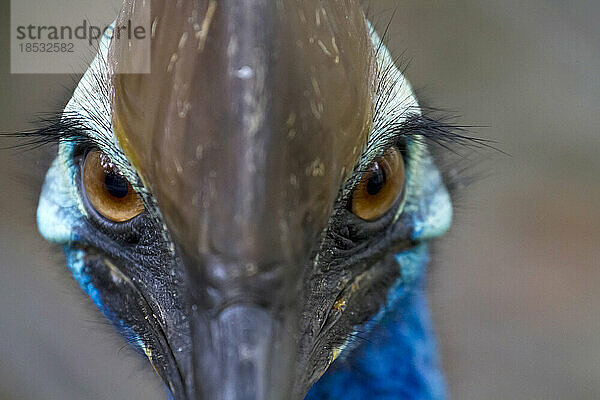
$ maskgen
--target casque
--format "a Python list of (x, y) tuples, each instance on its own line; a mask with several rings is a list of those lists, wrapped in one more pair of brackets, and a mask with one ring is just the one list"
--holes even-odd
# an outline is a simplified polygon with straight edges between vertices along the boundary
[[(451, 135), (446, 126), (424, 115), (409, 84), (355, 0), (268, 1), (264, 0), (179, 1), (153, 0), (151, 50), (147, 55), (132, 42), (102, 39), (100, 50), (53, 129), (60, 141), (58, 155), (47, 174), (38, 208), (38, 228), (46, 239), (63, 245), (69, 269), (82, 288), (136, 350), (146, 356), (174, 399), (444, 399), (444, 387), (424, 289), (429, 240), (446, 232), (453, 216), (450, 197), (430, 151), (430, 137)], [(127, 0), (115, 24), (134, 18), (146, 5), (145, 1)], [(149, 74), (123, 74), (118, 70), (150, 59)]]

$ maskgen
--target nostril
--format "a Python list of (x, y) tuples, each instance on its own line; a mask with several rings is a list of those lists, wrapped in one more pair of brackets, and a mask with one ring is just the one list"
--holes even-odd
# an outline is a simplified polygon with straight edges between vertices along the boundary
[(300, 268), (280, 263), (259, 263), (254, 261), (232, 260), (218, 255), (211, 254), (192, 257), (183, 257), (187, 276), (187, 284), (191, 303), (215, 314), (233, 304), (240, 303), (246, 303), (255, 304), (270, 309), (280, 309), (290, 302), (289, 298), (294, 291), (294, 284), (299, 281)]
[(188, 254), (178, 247), (182, 268), (186, 275), (185, 286), (192, 339), (193, 391), (198, 400), (267, 400), (288, 398), (293, 386), (295, 360), (300, 302), (303, 267), (294, 263), (270, 262), (235, 258), (230, 255), (215, 252), (208, 254)]

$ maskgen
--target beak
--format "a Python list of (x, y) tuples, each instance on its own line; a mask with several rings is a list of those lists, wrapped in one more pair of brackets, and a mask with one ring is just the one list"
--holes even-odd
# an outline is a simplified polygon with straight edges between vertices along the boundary
[[(190, 277), (188, 286), (191, 305), (193, 360), (193, 398), (205, 400), (230, 400), (239, 399), (250, 400), (283, 399), (288, 398), (294, 381), (295, 341), (294, 335), (298, 313), (297, 307), (289, 303), (285, 305), (270, 301), (266, 302), (244, 296), (242, 299), (231, 292), (231, 288), (206, 288), (206, 283)], [(219, 261), (213, 260), (202, 266), (203, 270), (216, 270), (224, 267)], [(223, 303), (215, 308), (215, 296)], [(225, 268), (238, 268), (238, 266), (230, 265)], [(265, 292), (273, 293), (266, 286)], [(190, 269), (198, 271), (198, 265)]]
[[(373, 51), (365, 18), (356, 1), (326, 2), (310, 0), (299, 2), (228, 0), (184, 1), (152, 0), (152, 53), (144, 56), (134, 42), (112, 41), (108, 62), (113, 66), (113, 124), (118, 142), (158, 202), (154, 215), (165, 223), (187, 276), (186, 286), (192, 330), (194, 376), (188, 396), (208, 400), (277, 400), (290, 398), (292, 387), (304, 372), (295, 370), (296, 336), (302, 301), (303, 271), (317, 248), (342, 184), (356, 164), (370, 131), (373, 91)], [(150, 59), (151, 74), (117, 74), (115, 67)], [(128, 0), (117, 22), (122, 23), (146, 3)]]
[(289, 332), (284, 333), (285, 329), (282, 322), (273, 317), (269, 310), (250, 304), (238, 304), (229, 306), (211, 319), (199, 314), (194, 317), (194, 349), (195, 393), (196, 399), (213, 399), (217, 400), (234, 399), (260, 400), (265, 399), (283, 399), (291, 390), (290, 384), (292, 375), (290, 359), (292, 347)]

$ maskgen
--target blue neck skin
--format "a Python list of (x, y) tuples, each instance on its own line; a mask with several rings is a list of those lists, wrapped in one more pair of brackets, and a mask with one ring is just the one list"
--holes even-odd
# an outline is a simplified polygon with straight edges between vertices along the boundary
[[(423, 286), (424, 267), (414, 271), (416, 275), (412, 284), (400, 283), (390, 293), (390, 303), (379, 320), (372, 328), (363, 342), (345, 357), (336, 360), (322, 378), (313, 387), (305, 400), (396, 400), (400, 399), (421, 400), (445, 400), (445, 382), (439, 367), (437, 345), (430, 317), (429, 309)], [(398, 255), (399, 262), (402, 255)]]

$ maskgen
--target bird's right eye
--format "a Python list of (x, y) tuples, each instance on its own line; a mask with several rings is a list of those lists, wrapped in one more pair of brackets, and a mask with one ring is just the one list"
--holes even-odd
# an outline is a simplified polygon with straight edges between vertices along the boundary
[(112, 162), (108, 156), (99, 150), (93, 150), (87, 153), (83, 166), (82, 178), (85, 195), (95, 210), (104, 217), (114, 222), (124, 222), (130, 220), (144, 211), (144, 206), (139, 196), (133, 189), (129, 182)]
[(402, 195), (406, 180), (403, 157), (400, 151), (397, 147), (392, 147), (382, 156), (373, 162), (363, 174), (359, 183), (353, 193), (351, 203), (351, 211), (363, 220), (373, 221), (379, 218), (389, 211)]

